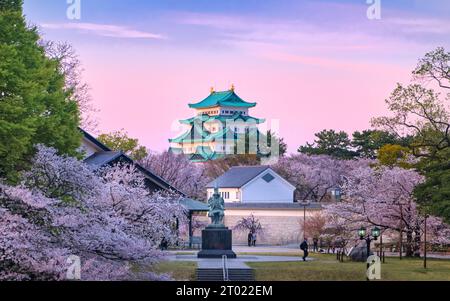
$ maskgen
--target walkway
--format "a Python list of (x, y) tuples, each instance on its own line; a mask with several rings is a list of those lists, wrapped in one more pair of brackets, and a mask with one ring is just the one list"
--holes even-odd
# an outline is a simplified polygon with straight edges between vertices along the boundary
[[(238, 255), (236, 259), (228, 259), (228, 265), (230, 269), (251, 269), (246, 263), (251, 262), (290, 262), (294, 261), (298, 262), (302, 261), (301, 257), (287, 256), (277, 256), (243, 255)], [(173, 254), (166, 257), (169, 261), (193, 261), (198, 262), (198, 268), (208, 268), (212, 269), (217, 268), (222, 268), (222, 258), (215, 259), (197, 258), (197, 255), (173, 255)], [(307, 261), (314, 260), (307, 257)]]

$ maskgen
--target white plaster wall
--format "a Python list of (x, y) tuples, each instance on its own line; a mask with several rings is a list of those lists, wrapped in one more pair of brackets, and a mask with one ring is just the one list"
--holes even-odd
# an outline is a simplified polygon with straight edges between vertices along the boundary
[[(295, 188), (290, 185), (279, 176), (271, 171), (267, 171), (260, 175), (254, 180), (245, 185), (241, 188), (242, 194), (242, 202), (245, 203), (257, 202), (260, 203), (268, 202), (273, 203), (293, 203), (293, 196)], [(265, 174), (269, 173), (276, 178), (271, 181), (272, 182), (267, 182), (262, 178)]]
[[(274, 245), (283, 245), (295, 243), (300, 243), (303, 237), (303, 231), (302, 227), (303, 223), (303, 209), (277, 210), (267, 210), (257, 209), (253, 210), (247, 209), (236, 209), (227, 209), (225, 213), (225, 225), (231, 229), (243, 218), (253, 214), (260, 222), (264, 230), (263, 234), (258, 235), (257, 241), (257, 245), (265, 244)], [(247, 231), (233, 231), (233, 245), (247, 244)], [(321, 212), (320, 210), (306, 210), (306, 219), (307, 219)]]
[[(229, 198), (224, 198), (224, 201), (227, 202), (240, 202), (240, 196), (241, 194), (239, 189), (235, 188), (221, 188), (220, 187), (219, 192), (228, 192), (229, 194)], [(207, 191), (207, 197), (209, 198), (213, 195), (214, 191), (214, 189), (212, 188), (208, 188)]]

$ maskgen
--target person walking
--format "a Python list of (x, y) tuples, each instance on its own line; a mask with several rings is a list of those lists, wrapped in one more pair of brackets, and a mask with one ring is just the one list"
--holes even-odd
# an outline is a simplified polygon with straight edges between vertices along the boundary
[(300, 244), (300, 248), (303, 252), (303, 258), (302, 256), (303, 261), (306, 261), (306, 259), (309, 253), (308, 252), (308, 247), (307, 238), (305, 238), (303, 242)]
[(256, 246), (256, 242), (257, 236), (256, 232), (253, 232), (252, 237), (252, 245), (255, 246)]
[(249, 232), (248, 235), (248, 246), (251, 247), (253, 238), (252, 232)]

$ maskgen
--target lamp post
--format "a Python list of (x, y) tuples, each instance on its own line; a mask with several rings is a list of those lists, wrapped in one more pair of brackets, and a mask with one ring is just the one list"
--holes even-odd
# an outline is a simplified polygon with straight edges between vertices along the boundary
[(402, 204), (400, 204), (400, 231), (399, 248), (399, 256), (400, 260), (402, 260), (403, 244), (403, 215)]
[[(365, 240), (366, 242), (367, 252), (367, 256), (366, 260), (368, 259), (370, 252), (370, 245), (372, 241), (373, 240), (377, 240), (380, 235), (380, 230), (378, 227), (374, 227), (371, 231), (371, 233), (366, 235), (366, 228), (362, 226), (358, 231), (358, 234), (360, 238), (360, 240)], [(370, 264), (371, 263), (367, 262), (366, 269), (368, 270), (370, 266)], [(369, 280), (369, 278), (366, 279)]]
[(305, 200), (304, 200), (300, 203), (303, 207), (303, 239), (306, 239), (306, 208), (310, 203), (309, 201)]
[(365, 227), (361, 227), (358, 231), (358, 234), (360, 238), (360, 240), (365, 240), (366, 242), (367, 252), (367, 256), (366, 260), (369, 256), (370, 252), (370, 245), (373, 240), (377, 240), (380, 235), (380, 230), (378, 227), (374, 227), (371, 231), (371, 233), (366, 235), (366, 229)]
[(424, 267), (426, 270), (427, 266), (427, 221), (428, 215), (425, 215), (424, 222)]

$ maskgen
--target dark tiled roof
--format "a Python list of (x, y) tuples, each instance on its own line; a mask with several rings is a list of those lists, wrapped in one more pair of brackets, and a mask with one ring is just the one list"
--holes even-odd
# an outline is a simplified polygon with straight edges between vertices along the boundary
[[(303, 209), (303, 206), (299, 203), (264, 203), (260, 202), (262, 203), (225, 203), (225, 208), (228, 209), (267, 209), (269, 210), (274, 209), (282, 209), (286, 210), (293, 209)], [(322, 208), (322, 205), (319, 203), (311, 203), (305, 208), (308, 210), (315, 209), (317, 210)]]
[(192, 212), (193, 211), (209, 211), (209, 206), (205, 203), (188, 198), (183, 198), (185, 199), (180, 200), (180, 204), (186, 208), (188, 210)]
[(80, 128), (77, 128), (81, 131), (85, 138), (97, 146), (104, 151), (111, 151), (111, 149), (102, 143), (87, 132), (84, 130)]
[(243, 186), (247, 183), (266, 170), (270, 168), (269, 166), (238, 166), (231, 168), (225, 173), (221, 176), (208, 184), (206, 188), (214, 188), (217, 182), (219, 188), (239, 188)]
[(121, 152), (115, 151), (104, 151), (106, 152), (96, 153), (84, 160), (85, 163), (91, 166), (95, 169), (97, 169), (110, 163), (116, 160), (123, 155)]
[(177, 189), (171, 185), (165, 180), (135, 162), (129, 157), (122, 152), (118, 151), (113, 151), (92, 136), (84, 130), (80, 129), (86, 139), (87, 139), (101, 148), (104, 151), (96, 153), (84, 160), (85, 163), (91, 166), (95, 169), (98, 169), (104, 166), (115, 163), (120, 161), (125, 162), (129, 164), (133, 164), (137, 169), (145, 175), (147, 179), (159, 188), (175, 192), (180, 194), (184, 196), (185, 194)]

